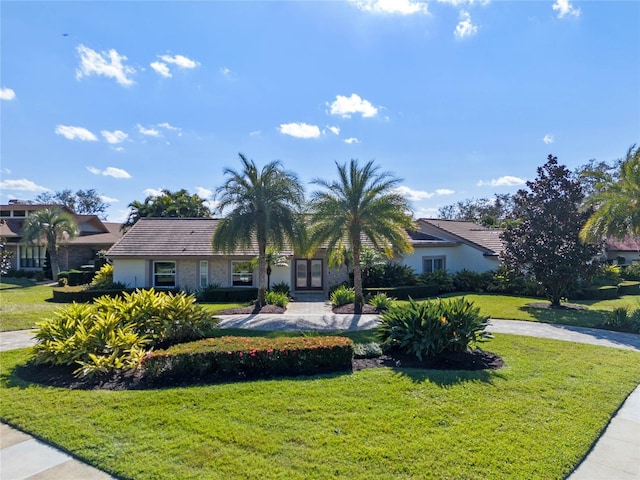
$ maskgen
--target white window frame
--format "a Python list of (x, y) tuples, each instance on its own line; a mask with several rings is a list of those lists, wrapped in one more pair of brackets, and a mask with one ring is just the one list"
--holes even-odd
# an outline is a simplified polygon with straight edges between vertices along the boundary
[[(232, 260), (230, 263), (231, 286), (236, 287), (253, 287), (254, 283), (254, 270), (251, 266), (252, 261), (248, 260)], [(240, 264), (248, 264), (251, 270), (247, 271), (246, 270), (241, 272), (235, 273), (234, 270), (234, 264)], [(240, 277), (240, 281), (245, 278), (250, 277), (250, 283), (247, 281), (241, 281), (236, 285), (234, 277)]]
[(205, 288), (208, 286), (209, 282), (209, 278), (208, 261), (202, 259), (199, 263), (199, 284), (200, 288)]
[[(446, 271), (446, 256), (442, 255), (435, 256), (422, 256), (422, 273), (425, 274), (432, 273), (439, 270)], [(425, 261), (431, 261), (431, 269), (429, 272), (425, 267)], [(435, 268), (435, 262), (439, 260), (442, 262), (442, 268)]]
[[(176, 261), (171, 261), (164, 260), (160, 261), (153, 261), (153, 267), (152, 272), (153, 284), (154, 288), (166, 288), (168, 289), (172, 288), (176, 288), (177, 284), (177, 268)], [(174, 278), (173, 285), (157, 285), (157, 277), (162, 275), (163, 276), (168, 276), (172, 275), (168, 273), (162, 273), (158, 274), (156, 270), (158, 264), (173, 264), (173, 270), (172, 274)]]

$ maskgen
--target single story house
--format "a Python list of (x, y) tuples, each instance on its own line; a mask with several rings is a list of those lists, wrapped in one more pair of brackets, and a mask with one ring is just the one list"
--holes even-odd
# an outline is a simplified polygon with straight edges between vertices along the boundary
[[(60, 270), (66, 270), (78, 268), (83, 265), (93, 263), (99, 251), (106, 251), (122, 237), (121, 224), (113, 222), (105, 222), (95, 215), (80, 215), (65, 207), (61, 207), (73, 216), (78, 228), (78, 236), (72, 239), (64, 239), (58, 243), (59, 251)], [(13, 253), (11, 260), (11, 269), (19, 270), (42, 271), (45, 265), (46, 253), (46, 245), (27, 244), (22, 238), (22, 229), (25, 221), (32, 212), (47, 208), (62, 208), (58, 205), (29, 204), (18, 202), (11, 202), (6, 205), (0, 205), (0, 235), (6, 242), (5, 247), (7, 251)]]
[(417, 274), (430, 273), (437, 270), (445, 270), (451, 274), (464, 269), (479, 272), (497, 269), (499, 265), (499, 255), (503, 248), (500, 236), (501, 230), (487, 228), (472, 222), (437, 219), (421, 218), (416, 221), (417, 227), (416, 231), (409, 233), (414, 248), (414, 252), (403, 257), (401, 262), (413, 268)]
[[(211, 242), (219, 220), (211, 218), (141, 218), (125, 234), (106, 254), (114, 265), (114, 281), (123, 283), (135, 288), (178, 288), (194, 290), (215, 284), (225, 287), (257, 287), (257, 269), (252, 261), (257, 255), (257, 246), (230, 254), (214, 251)], [(491, 230), (469, 222), (426, 219), (418, 219), (418, 231), (409, 233), (415, 252), (395, 260), (412, 267), (418, 274), (440, 270), (455, 272), (464, 268), (481, 272), (497, 268), (501, 244), (498, 230)], [(309, 292), (327, 292), (330, 287), (348, 279), (345, 267), (339, 269), (329, 268), (326, 250), (321, 247), (311, 259), (297, 254), (290, 247), (281, 252), (288, 258), (287, 267), (272, 267), (271, 285), (281, 282), (289, 284), (293, 294)]]
[(611, 238), (606, 241), (605, 246), (607, 261), (621, 265), (630, 265), (636, 263), (640, 263), (640, 241), (635, 240), (628, 235), (624, 240), (619, 240)]

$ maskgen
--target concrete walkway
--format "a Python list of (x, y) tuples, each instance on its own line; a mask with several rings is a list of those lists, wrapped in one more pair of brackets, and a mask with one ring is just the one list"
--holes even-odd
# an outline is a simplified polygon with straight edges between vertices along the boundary
[[(627, 399), (613, 418), (600, 438), (576, 470), (569, 476), (567, 480), (598, 480), (605, 479), (628, 480), (640, 480), (640, 385)], [(81, 462), (27, 435), (4, 424), (0, 424), (0, 480), (38, 479), (45, 480), (66, 479), (99, 480), (113, 478), (103, 472)], [(291, 302), (285, 314), (269, 314), (220, 316), (222, 328), (240, 328), (270, 330), (314, 330), (318, 331), (343, 330), (360, 330), (374, 328), (378, 322), (377, 315), (337, 315), (332, 313), (329, 304), (318, 302)], [(492, 319), (488, 330), (497, 333), (514, 334), (640, 351), (640, 335), (622, 333), (586, 328), (518, 321)], [(24, 348), (34, 344), (33, 334), (29, 331), (0, 332), (0, 351)]]

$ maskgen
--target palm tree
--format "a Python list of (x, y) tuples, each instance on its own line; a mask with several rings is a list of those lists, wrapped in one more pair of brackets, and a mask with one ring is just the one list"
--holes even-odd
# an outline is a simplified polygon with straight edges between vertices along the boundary
[(587, 206), (593, 206), (597, 209), (586, 222), (580, 233), (581, 239), (588, 241), (597, 241), (607, 237), (613, 237), (621, 240), (628, 236), (634, 239), (640, 239), (640, 147), (636, 148), (634, 144), (628, 151), (626, 157), (620, 164), (618, 174), (612, 177), (607, 177), (595, 186), (595, 193), (587, 199)]
[(258, 294), (257, 307), (265, 305), (265, 279), (267, 267), (267, 244), (271, 245), (276, 249), (282, 249), (286, 240), (293, 243), (297, 232), (298, 211), (303, 207), (304, 191), (295, 174), (283, 169), (279, 161), (270, 162), (259, 171), (254, 162), (239, 154), (243, 167), (241, 172), (226, 168), (223, 174), (228, 177), (223, 186), (217, 189), (218, 209), (221, 213), (226, 209), (231, 209), (230, 213), (220, 221), (213, 238), (212, 243), (214, 249), (232, 253), (239, 247), (250, 248), (257, 242), (258, 250)]
[(60, 208), (48, 208), (35, 211), (28, 216), (23, 226), (22, 236), (26, 243), (42, 244), (42, 238), (46, 239), (46, 243), (50, 258), (52, 273), (52, 278), (55, 280), (60, 271), (59, 265), (58, 244), (62, 239), (71, 239), (77, 236), (77, 225), (72, 215)]
[[(272, 247), (267, 247), (265, 256), (266, 268), (266, 274), (267, 280), (266, 289), (270, 291), (270, 277), (272, 273), (272, 267), (277, 266), (288, 266), (287, 257), (283, 253), (276, 249)], [(260, 258), (256, 257), (254, 260), (254, 266), (258, 264)]]
[(331, 182), (316, 178), (312, 182), (323, 189), (313, 193), (310, 208), (311, 237), (316, 245), (325, 244), (330, 252), (347, 244), (353, 257), (354, 286), (355, 294), (355, 313), (361, 313), (364, 301), (363, 294), (361, 262), (362, 243), (365, 239), (389, 258), (396, 253), (410, 253), (413, 249), (405, 229), (414, 227), (408, 201), (394, 189), (401, 180), (386, 172), (380, 172), (372, 160), (360, 168), (358, 161), (352, 159), (349, 165), (336, 163), (340, 180)]

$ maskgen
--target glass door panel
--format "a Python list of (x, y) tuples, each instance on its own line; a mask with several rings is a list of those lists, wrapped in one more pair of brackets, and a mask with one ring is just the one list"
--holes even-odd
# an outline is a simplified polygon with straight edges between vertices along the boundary
[(311, 288), (322, 288), (322, 260), (311, 260)]
[(296, 288), (308, 288), (307, 260), (296, 260)]

